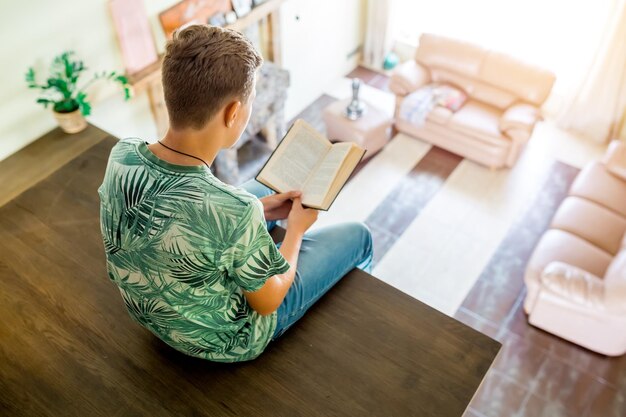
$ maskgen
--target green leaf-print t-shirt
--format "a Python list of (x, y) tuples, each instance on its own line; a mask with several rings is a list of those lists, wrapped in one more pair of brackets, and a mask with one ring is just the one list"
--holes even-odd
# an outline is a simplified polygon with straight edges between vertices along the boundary
[(132, 318), (175, 349), (189, 355), (220, 362), (244, 361), (257, 357), (269, 343), (276, 326), (276, 313), (262, 317), (248, 305), (243, 292), (259, 290), (270, 276), (286, 272), (290, 266), (277, 249), (267, 230), (261, 201), (245, 191), (222, 183), (204, 166), (183, 166), (171, 164), (156, 157), (142, 140), (125, 138), (113, 147), (102, 184), (98, 191), (101, 198), (100, 220), (109, 276), (118, 286), (127, 309)]

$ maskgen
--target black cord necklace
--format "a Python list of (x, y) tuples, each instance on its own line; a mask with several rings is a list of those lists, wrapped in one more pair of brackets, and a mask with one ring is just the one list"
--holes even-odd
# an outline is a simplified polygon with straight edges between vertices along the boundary
[(206, 167), (210, 169), (210, 165), (202, 159), (193, 155), (179, 151), (168, 146), (164, 144), (159, 140), (158, 139), (158, 143), (164, 147), (172, 151), (195, 159), (198, 160), (203, 163)]

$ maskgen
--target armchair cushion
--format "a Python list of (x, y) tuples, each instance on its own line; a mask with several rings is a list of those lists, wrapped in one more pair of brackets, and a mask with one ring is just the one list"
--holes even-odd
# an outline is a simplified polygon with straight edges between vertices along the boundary
[(430, 71), (426, 68), (418, 63), (414, 60), (410, 60), (398, 66), (391, 76), (389, 87), (395, 94), (403, 96), (408, 94), (427, 84), (431, 81)]
[(590, 243), (584, 239), (571, 233), (557, 229), (549, 229), (541, 238), (528, 262), (525, 276), (527, 285), (531, 286), (541, 281), (541, 275), (548, 264), (554, 261), (558, 261), (564, 263), (577, 267), (600, 277), (604, 276), (613, 258), (610, 254)]
[(596, 161), (587, 165), (576, 178), (570, 189), (569, 194), (585, 198), (604, 206), (614, 211), (624, 217), (626, 216), (626, 183), (622, 180), (609, 172), (605, 164)]
[(603, 161), (606, 166), (607, 170), (612, 174), (625, 181), (626, 181), (626, 143), (622, 142), (618, 140), (613, 140), (610, 144), (606, 153)]
[(575, 196), (569, 196), (563, 201), (552, 219), (551, 228), (563, 230), (582, 238), (613, 256), (619, 252), (621, 246), (623, 237), (626, 230), (626, 218), (599, 204), (589, 200)]
[(504, 133), (506, 133), (512, 130), (520, 130), (528, 132), (532, 132), (534, 125), (539, 119), (539, 110), (537, 107), (527, 104), (522, 104), (518, 103), (511, 106), (504, 112), (500, 120), (499, 125), (500, 130)]

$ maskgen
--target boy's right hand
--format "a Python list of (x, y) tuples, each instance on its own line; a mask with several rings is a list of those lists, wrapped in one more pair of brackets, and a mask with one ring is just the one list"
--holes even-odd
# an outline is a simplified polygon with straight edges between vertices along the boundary
[(314, 224), (318, 216), (318, 210), (303, 207), (301, 203), (301, 197), (297, 197), (292, 200), (292, 206), (288, 218), (288, 229), (292, 229), (304, 233)]

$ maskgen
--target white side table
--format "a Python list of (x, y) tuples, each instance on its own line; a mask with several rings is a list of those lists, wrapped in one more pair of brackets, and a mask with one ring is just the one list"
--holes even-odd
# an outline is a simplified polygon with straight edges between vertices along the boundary
[(324, 109), (323, 116), (327, 131), (327, 136), (330, 140), (347, 141), (352, 141), (363, 147), (367, 150), (365, 155), (365, 159), (371, 156), (382, 148), (388, 142), (392, 125), (392, 118), (369, 103), (365, 102), (366, 110), (362, 117), (354, 121), (348, 119), (344, 114), (346, 108), (350, 102), (350, 99), (336, 101)]

